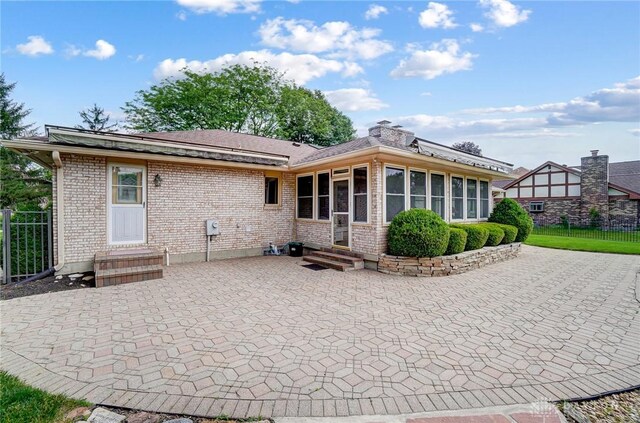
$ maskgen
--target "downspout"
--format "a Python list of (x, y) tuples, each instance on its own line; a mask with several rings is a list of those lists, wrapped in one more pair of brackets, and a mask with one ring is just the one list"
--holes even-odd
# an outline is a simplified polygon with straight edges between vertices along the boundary
[(65, 249), (64, 226), (64, 183), (63, 178), (64, 174), (63, 169), (63, 164), (61, 160), (59, 151), (52, 151), (52, 157), (56, 170), (56, 186), (57, 230), (57, 262), (54, 268), (56, 272), (60, 271), (65, 265)]

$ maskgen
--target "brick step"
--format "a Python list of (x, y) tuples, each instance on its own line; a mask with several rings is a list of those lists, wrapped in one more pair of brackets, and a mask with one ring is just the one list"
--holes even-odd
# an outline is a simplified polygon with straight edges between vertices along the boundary
[(163, 256), (162, 252), (149, 249), (136, 249), (134, 250), (118, 250), (96, 253), (94, 261), (94, 270), (97, 274), (99, 270), (108, 270), (144, 266), (163, 265)]
[(319, 251), (330, 253), (353, 257), (358, 258), (364, 258), (363, 254), (347, 250), (345, 250), (334, 248), (322, 247)]
[(122, 284), (163, 278), (163, 267), (160, 263), (153, 265), (147, 265), (122, 268), (97, 270), (95, 274), (96, 286), (97, 287), (109, 286)]
[(339, 261), (328, 258), (324, 258), (319, 256), (312, 255), (308, 255), (303, 257), (303, 261), (318, 264), (322, 266), (336, 270), (343, 271), (347, 271), (356, 270), (355, 266), (352, 264)]
[[(364, 268), (364, 261), (362, 258), (356, 257), (351, 256), (338, 253), (323, 251), (314, 251), (309, 254), (312, 256), (316, 256), (329, 259), (354, 265), (354, 267), (359, 268)], [(363, 267), (358, 267), (361, 263)]]

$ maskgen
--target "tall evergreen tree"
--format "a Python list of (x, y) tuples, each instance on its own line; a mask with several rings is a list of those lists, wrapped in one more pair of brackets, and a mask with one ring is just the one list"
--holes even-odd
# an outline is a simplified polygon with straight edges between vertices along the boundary
[(117, 130), (118, 122), (110, 123), (110, 114), (105, 113), (104, 109), (95, 104), (90, 108), (80, 111), (79, 114), (82, 119), (82, 124), (74, 126), (78, 129), (96, 131), (113, 132)]

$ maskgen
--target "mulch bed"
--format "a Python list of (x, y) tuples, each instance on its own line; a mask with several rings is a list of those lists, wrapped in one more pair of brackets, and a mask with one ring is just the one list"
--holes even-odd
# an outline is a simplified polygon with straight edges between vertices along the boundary
[(82, 277), (70, 278), (67, 274), (61, 277), (50, 276), (40, 280), (25, 283), (15, 282), (0, 285), (0, 300), (8, 300), (16, 298), (54, 292), (95, 287), (95, 279), (85, 281), (81, 278), (89, 275), (93, 276), (93, 272), (84, 272)]
[(595, 400), (578, 402), (564, 403), (560, 405), (561, 410), (569, 423), (588, 423), (592, 422), (615, 423), (640, 423), (640, 390), (635, 390), (623, 393), (610, 395)]

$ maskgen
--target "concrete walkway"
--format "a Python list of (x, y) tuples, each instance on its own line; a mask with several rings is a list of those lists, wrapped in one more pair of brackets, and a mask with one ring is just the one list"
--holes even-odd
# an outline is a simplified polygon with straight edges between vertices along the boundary
[(389, 415), (521, 404), (589, 395), (640, 383), (640, 306), (635, 297), (635, 277), (640, 265), (640, 257), (549, 250), (525, 246), (519, 258), (461, 275), (430, 279), (395, 277), (369, 271), (342, 273), (329, 270), (313, 271), (299, 265), (299, 260), (287, 257), (264, 257), (168, 267), (165, 279), (106, 288), (55, 293), (1, 302), (1, 367), (38, 387), (110, 405), (192, 415), (266, 416), (271, 417)]

